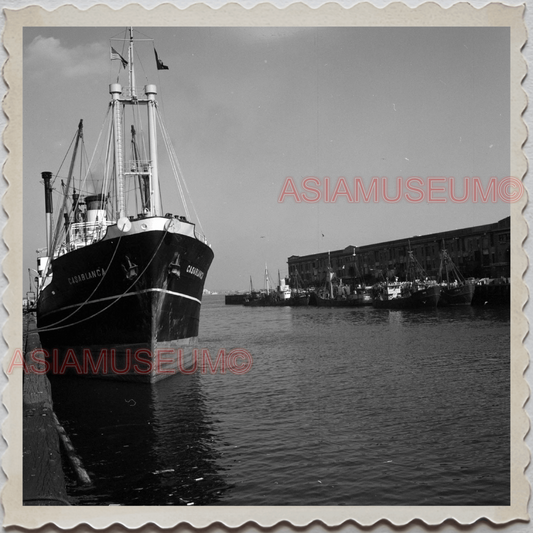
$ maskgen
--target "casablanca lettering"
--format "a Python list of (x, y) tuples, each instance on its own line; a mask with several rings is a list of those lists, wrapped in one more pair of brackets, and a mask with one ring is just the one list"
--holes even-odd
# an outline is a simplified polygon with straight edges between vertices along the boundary
[(75, 284), (92, 279), (103, 276), (106, 271), (102, 268), (98, 267), (97, 269), (77, 275), (68, 278), (69, 285)]
[(186, 270), (187, 273), (190, 273), (196, 276), (200, 279), (203, 279), (204, 275), (204, 272), (203, 272), (197, 268), (190, 265), (189, 265)]

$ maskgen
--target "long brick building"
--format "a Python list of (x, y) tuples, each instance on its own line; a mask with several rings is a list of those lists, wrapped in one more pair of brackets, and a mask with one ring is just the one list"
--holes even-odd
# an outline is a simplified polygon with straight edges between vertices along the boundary
[(437, 277), (440, 264), (440, 252), (444, 246), (454, 262), (465, 277), (485, 278), (510, 277), (510, 217), (506, 217), (496, 223), (402, 239), (358, 247), (349, 245), (345, 249), (302, 256), (292, 256), (288, 258), (289, 275), (292, 280), (296, 273), (307, 287), (321, 283), (325, 280), (328, 266), (346, 283), (354, 282), (358, 274), (369, 284), (386, 278), (403, 277), (409, 248), (413, 251), (414, 256), (422, 266), (429, 277)]

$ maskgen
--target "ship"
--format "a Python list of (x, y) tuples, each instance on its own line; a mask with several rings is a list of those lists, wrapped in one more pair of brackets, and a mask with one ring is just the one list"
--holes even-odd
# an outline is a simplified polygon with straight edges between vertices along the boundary
[(261, 307), (265, 306), (269, 298), (269, 291), (267, 283), (269, 283), (268, 272), (265, 266), (265, 291), (258, 291), (254, 290), (252, 278), (250, 275), (250, 291), (248, 295), (243, 299), (242, 305), (249, 307)]
[(243, 300), (243, 305), (247, 307), (277, 307), (289, 305), (289, 301), (291, 294), (290, 288), (285, 284), (285, 280), (282, 282), (278, 271), (278, 285), (275, 291), (272, 288), (272, 283), (268, 271), (267, 265), (265, 265), (264, 284), (264, 290), (258, 292), (253, 289), (252, 279), (250, 276), (250, 294)]
[(350, 287), (342, 283), (342, 279), (337, 279), (331, 267), (328, 267), (326, 277), (326, 281), (323, 287), (312, 293), (310, 300), (310, 304), (320, 307), (354, 307), (362, 305), (361, 300), (356, 293), (351, 294)]
[(343, 283), (342, 278), (338, 278), (331, 267), (331, 263), (328, 252), (328, 264), (325, 285), (311, 295), (310, 304), (320, 307), (359, 307), (368, 305), (372, 305), (373, 296), (371, 288), (366, 287), (358, 268), (355, 253), (353, 255), (354, 263), (353, 267), (355, 276), (353, 285)]
[[(123, 42), (122, 55), (110, 46), (110, 58), (119, 69), (117, 81), (109, 85), (110, 101), (106, 122), (105, 167), (95, 172), (90, 169), (80, 174), (77, 184), (73, 173), (83, 145), (83, 121), (79, 122), (74, 139), (69, 170), (65, 180), (47, 170), (41, 174), (45, 192), (46, 234), (46, 253), (38, 258), (39, 285), (37, 303), (37, 325), (41, 343), (47, 357), (47, 370), (54, 374), (68, 374), (152, 383), (191, 368), (198, 337), (203, 288), (214, 254), (210, 245), (191, 219), (183, 189), (183, 176), (157, 103), (157, 86), (147, 83), (142, 90), (135, 85), (134, 46), (152, 46), (155, 59), (154, 71), (169, 69), (158, 57), (153, 40), (139, 38), (130, 27), (122, 38), (111, 40)], [(164, 211), (160, 184), (158, 142), (162, 137), (181, 196), (183, 213), (175, 214)], [(60, 189), (61, 199), (55, 222), (53, 215), (53, 191)], [(132, 132), (128, 151), (125, 131)], [(147, 123), (146, 139), (140, 138), (139, 131), (143, 131)], [(127, 83), (124, 87), (119, 82), (123, 77)]]
[(412, 251), (408, 250), (407, 264), (406, 269), (406, 281), (400, 281), (399, 280), (380, 282), (373, 287), (374, 296), (373, 299), (373, 307), (380, 309), (401, 309), (424, 308), (435, 308), (439, 301), (441, 289), (439, 285), (433, 280), (429, 280), (422, 268), (414, 256)]
[(310, 294), (308, 290), (303, 288), (303, 281), (296, 268), (290, 277), (288, 278), (290, 290), (290, 296), (287, 300), (287, 305), (294, 307), (300, 307), (309, 305), (310, 298)]
[(444, 247), (441, 252), (441, 260), (439, 269), (438, 280), (441, 285), (441, 292), (438, 306), (471, 305), (475, 290), (475, 283), (467, 281), (462, 275)]

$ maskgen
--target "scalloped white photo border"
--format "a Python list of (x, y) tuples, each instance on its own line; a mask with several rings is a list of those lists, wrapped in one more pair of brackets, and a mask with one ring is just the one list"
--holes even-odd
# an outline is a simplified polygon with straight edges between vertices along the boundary
[[(84, 11), (70, 4), (50, 12), (38, 6), (4, 11), (6, 22), (3, 39), (8, 56), (4, 69), (4, 79), (9, 89), (2, 106), (8, 122), (3, 139), (9, 155), (3, 170), (8, 187), (2, 201), (9, 219), (2, 235), (9, 251), (3, 263), (3, 269), (9, 284), (3, 296), (3, 302), (9, 316), (2, 332), (9, 348), (4, 357), (4, 371), (9, 359), (22, 342), (21, 302), (22, 294), (22, 27), (27, 26), (122, 26), (127, 25), (160, 26), (396, 26), (508, 26), (511, 33), (511, 176), (523, 179), (527, 170), (527, 161), (522, 149), (528, 133), (522, 115), (528, 102), (521, 84), (527, 69), (521, 50), (527, 38), (523, 16), (525, 7), (493, 4), (478, 9), (464, 2), (445, 9), (434, 3), (426, 3), (414, 9), (398, 2), (381, 9), (365, 3), (346, 9), (336, 4), (326, 4), (314, 10), (303, 4), (293, 4), (281, 10), (269, 4), (262, 4), (248, 10), (234, 3), (215, 10), (200, 3), (182, 10), (166, 3), (148, 11), (139, 5), (128, 5), (118, 11), (101, 4)], [(1, 464), (8, 479), (2, 494), (6, 526), (19, 526), (33, 529), (50, 523), (65, 529), (84, 523), (98, 530), (117, 523), (132, 529), (151, 523), (164, 528), (186, 523), (199, 529), (217, 523), (234, 528), (250, 522), (269, 528), (283, 521), (299, 527), (319, 521), (328, 526), (337, 526), (347, 522), (370, 526), (384, 520), (398, 526), (417, 520), (431, 526), (451, 519), (461, 524), (472, 524), (482, 518), (497, 524), (529, 519), (527, 510), (530, 488), (524, 472), (529, 462), (529, 452), (524, 440), (530, 424), (523, 407), (530, 394), (524, 375), (528, 364), (528, 354), (522, 342), (529, 331), (523, 308), (529, 296), (523, 278), (528, 263), (523, 244), (529, 231), (522, 213), (528, 201), (525, 196), (511, 207), (511, 505), (497, 507), (381, 506), (363, 507), (335, 506), (313, 507), (251, 507), (219, 506), (187, 507), (149, 506), (107, 507), (103, 506), (41, 507), (22, 506), (22, 370), (11, 374), (2, 399), (9, 414), (2, 430), (8, 445)]]

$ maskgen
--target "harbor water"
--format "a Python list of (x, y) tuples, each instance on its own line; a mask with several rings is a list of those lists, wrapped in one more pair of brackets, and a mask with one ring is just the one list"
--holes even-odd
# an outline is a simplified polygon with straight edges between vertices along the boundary
[(379, 310), (367, 308), (261, 307), (224, 306), (224, 296), (204, 296), (198, 347), (209, 351), (213, 365), (220, 350), (244, 349), (254, 358), (248, 373), (212, 371), (173, 376), (152, 386), (61, 376), (52, 380), (54, 408), (93, 482), (82, 486), (72, 474), (67, 489), (75, 505), (510, 505), (510, 308), (462, 307), (425, 310)]

